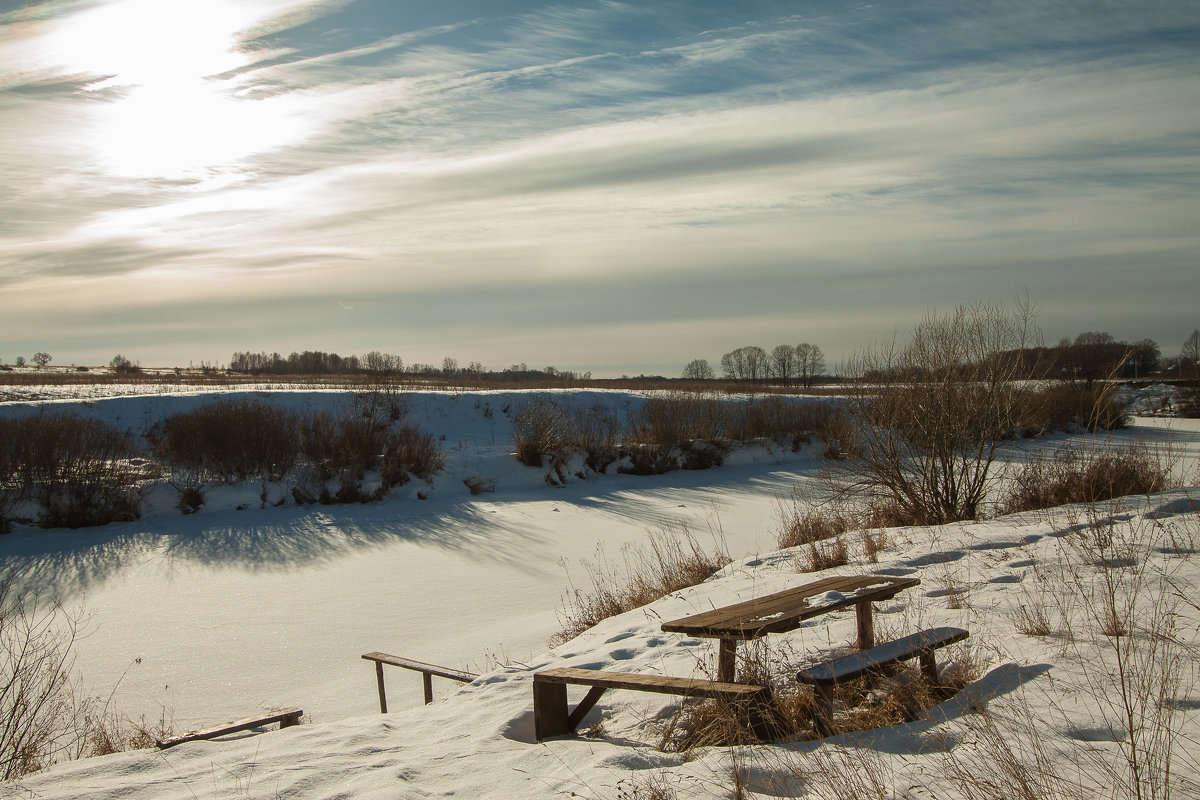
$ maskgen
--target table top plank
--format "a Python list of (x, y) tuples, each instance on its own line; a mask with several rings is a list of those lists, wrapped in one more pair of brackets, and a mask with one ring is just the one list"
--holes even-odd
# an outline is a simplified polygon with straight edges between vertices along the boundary
[(795, 630), (807, 619), (861, 602), (891, 599), (901, 591), (920, 584), (919, 578), (869, 575), (827, 577), (801, 586), (661, 624), (661, 630), (711, 638), (752, 639), (770, 633), (779, 633)]

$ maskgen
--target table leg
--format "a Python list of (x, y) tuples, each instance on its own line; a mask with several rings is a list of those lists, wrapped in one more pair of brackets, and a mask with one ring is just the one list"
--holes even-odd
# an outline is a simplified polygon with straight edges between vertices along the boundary
[(721, 638), (719, 642), (718, 671), (718, 681), (731, 683), (735, 681), (737, 639)]
[(868, 600), (856, 603), (856, 608), (858, 635), (858, 646), (860, 650), (867, 650), (874, 646), (874, 638), (872, 602)]

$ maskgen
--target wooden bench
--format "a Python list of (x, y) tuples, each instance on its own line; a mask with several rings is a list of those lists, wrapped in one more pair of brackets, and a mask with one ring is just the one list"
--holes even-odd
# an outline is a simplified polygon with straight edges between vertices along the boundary
[[(623, 689), (730, 701), (743, 717), (743, 723), (763, 740), (770, 739), (771, 693), (767, 687), (690, 678), (684, 678), (572, 668), (556, 668), (535, 673), (533, 686), (535, 735), (537, 740), (573, 733), (584, 717), (608, 689)], [(590, 686), (590, 690), (573, 711), (568, 712), (567, 684)]]
[(387, 708), (383, 668), (385, 664), (399, 667), (423, 673), (424, 703), (429, 704), (433, 701), (432, 684), (432, 676), (437, 676), (465, 683), (473, 681), (478, 675), (463, 671), (439, 666), (381, 652), (370, 652), (362, 655), (363, 660), (375, 661), (379, 702), (381, 713), (387, 713)]
[(832, 659), (798, 672), (797, 680), (814, 685), (813, 719), (817, 731), (825, 736), (833, 735), (832, 717), (833, 688), (836, 684), (848, 681), (868, 673), (880, 671), (892, 664), (919, 657), (922, 670), (930, 681), (936, 685), (938, 676), (934, 650), (968, 638), (968, 630), (952, 627), (939, 627), (922, 631), (863, 651)]
[(170, 737), (156, 742), (158, 749), (166, 749), (187, 742), (208, 739), (278, 723), (281, 729), (299, 724), (303, 711), (297, 707), (284, 710), (261, 716), (247, 718), (225, 724)]

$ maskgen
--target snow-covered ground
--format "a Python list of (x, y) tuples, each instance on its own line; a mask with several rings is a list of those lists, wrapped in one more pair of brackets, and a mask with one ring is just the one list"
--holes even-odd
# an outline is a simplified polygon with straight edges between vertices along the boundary
[[(672, 698), (623, 692), (607, 693), (587, 721), (603, 720), (605, 737), (533, 743), (530, 679), (535, 668), (571, 665), (692, 676), (715, 657), (711, 642), (660, 632), (660, 621), (802, 583), (793, 552), (774, 552), (778, 504), (819, 469), (819, 452), (760, 447), (740, 450), (720, 469), (653, 476), (602, 475), (551, 488), (540, 471), (515, 462), (505, 410), (524, 400), (522, 393), (414, 394), (410, 418), (444, 441), (448, 468), (427, 487), (409, 486), (379, 504), (260, 508), (256, 489), (214, 491), (202, 512), (184, 517), (167, 497), (154, 497), (141, 521), (72, 532), (22, 528), (0, 539), (5, 564), (70, 604), (83, 603), (92, 619), (78, 648), (84, 679), (104, 694), (119, 683), (113, 702), (124, 714), (154, 718), (166, 706), (181, 730), (283, 706), (304, 707), (313, 724), (231, 741), (196, 742), (163, 752), (137, 752), (64, 764), (0, 790), (0, 796), (172, 798), (209, 797), (647, 797), (652, 783), (676, 789), (681, 797), (730, 796), (733, 762), (745, 769), (751, 791), (774, 796), (821, 796), (810, 766), (827, 748), (799, 744), (708, 750), (692, 760), (653, 749)], [(1108, 654), (1085, 601), (1099, 572), (1086, 559), (1087, 509), (1063, 509), (972, 524), (890, 531), (879, 564), (853, 563), (841, 571), (916, 575), (924, 582), (878, 610), (881, 635), (939, 623), (971, 629), (968, 651), (984, 670), (971, 696), (1009, 714), (1028, 707), (1054, 746), (1053, 762), (1067, 769), (1088, 753), (1104, 759), (1119, 749), (1106, 725), (1115, 716), (1089, 687)], [(599, 545), (610, 555), (676, 518), (686, 520), (702, 540), (717, 535), (735, 562), (712, 580), (616, 618), (549, 652), (561, 592)], [(1179, 627), (1195, 643), (1200, 618), (1194, 602), (1200, 578), (1187, 542), (1200, 547), (1200, 497), (1186, 489), (1120, 503), (1114, 510), (1117, 539), (1149, 543), (1140, 558), (1148, 586), (1180, 586)], [(936, 785), (947, 752), (969, 753), (965, 695), (931, 711), (929, 721), (840, 739), (899, 795), (952, 797)], [(388, 672), (390, 715), (377, 713), (373, 668), (359, 656), (374, 649), (485, 673), (467, 687), (436, 680), (434, 705), (420, 706), (420, 677), (398, 669)], [(176, 394), (50, 403), (59, 408), (98, 416), (131, 431), (212, 396)], [(1175, 449), (1181, 474), (1195, 484), (1200, 425), (1155, 417), (1113, 436), (1117, 442), (1141, 436)], [(852, 641), (853, 613), (830, 615), (774, 643), (801, 661)], [(1172, 706), (1180, 746), (1196, 751), (1200, 727), (1200, 693), (1186, 680)], [(1020, 634), (1017, 608), (1045, 604), (1055, 631), (1049, 638)], [(262, 397), (301, 408), (346, 403), (338, 392), (272, 392)], [(571, 402), (626, 408), (643, 400), (627, 393), (579, 392), (562, 396)], [(494, 493), (471, 496), (461, 480), (474, 474), (497, 481)], [(0, 414), (34, 413), (46, 404), (7, 403)], [(1196, 761), (1181, 758), (1178, 768), (1197, 777)], [(1041, 447), (1086, 438), (1062, 436)]]

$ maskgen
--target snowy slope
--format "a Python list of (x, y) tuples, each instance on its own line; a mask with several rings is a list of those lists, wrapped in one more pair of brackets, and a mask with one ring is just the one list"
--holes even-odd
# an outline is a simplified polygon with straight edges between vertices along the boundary
[[(716, 655), (710, 642), (660, 632), (659, 622), (805, 582), (792, 552), (774, 552), (775, 504), (817, 467), (817, 455), (756, 448), (717, 470), (651, 477), (599, 476), (554, 489), (509, 456), (503, 430), (480, 410), (491, 398), (431, 394), (412, 408), (426, 429), (447, 437), (448, 467), (427, 501), (403, 495), (366, 507), (208, 509), (187, 518), (165, 505), (137, 522), (72, 533), (21, 530), (0, 540), (5, 562), (92, 613), (92, 634), (80, 643), (80, 666), (97, 687), (109, 686), (127, 670), (115, 700), (126, 714), (156, 716), (160, 704), (173, 708), (179, 728), (232, 719), (264, 707), (298, 705), (310, 713), (312, 724), (279, 732), (63, 764), (0, 791), (0, 796), (172, 798), (249, 797), (645, 797), (651, 783), (673, 788), (682, 797), (728, 797), (732, 783), (731, 760), (744, 769), (753, 792), (769, 796), (825, 796), (811, 775), (813, 759), (830, 748), (803, 744), (707, 750), (691, 760), (654, 749), (673, 699), (630, 692), (609, 692), (584, 724), (603, 720), (604, 738), (532, 743), (531, 671), (548, 666), (584, 666), (675, 675), (703, 674)], [(947, 623), (973, 632), (966, 653), (983, 668), (972, 703), (989, 700), (1000, 716), (1030, 709), (1065, 771), (1090, 753), (1110, 761), (1120, 755), (1109, 725), (1115, 717), (1092, 690), (1109, 656), (1086, 599), (1100, 574), (1078, 546), (1091, 518), (1086, 509), (1063, 509), (978, 523), (890, 531), (879, 564), (852, 564), (839, 570), (917, 575), (924, 583), (878, 609), (879, 636)], [(703, 535), (716, 526), (736, 561), (710, 581), (613, 619), (550, 652), (545, 649), (568, 570), (603, 543), (610, 554), (667, 518), (685, 518)], [(956, 796), (942, 781), (947, 741), (963, 754), (978, 736), (960, 731), (973, 719), (962, 696), (932, 711), (932, 721), (841, 738), (899, 796)], [(1111, 509), (1120, 541), (1149, 543), (1137, 560), (1153, 587), (1176, 585), (1193, 604), (1199, 579), (1188, 541), (1200, 546), (1200, 511), (1194, 491), (1123, 501)], [(392, 713), (381, 717), (375, 707), (373, 671), (358, 655), (378, 649), (485, 673), (467, 687), (438, 681), (434, 705), (421, 707), (418, 677), (398, 670), (388, 673)], [(823, 617), (791, 635), (770, 637), (789, 668), (853, 640), (853, 612)], [(1178, 741), (1194, 750), (1200, 732), (1200, 693), (1185, 681), (1171, 707)], [(127, 424), (163, 413), (165, 399), (97, 400), (87, 411)], [(1045, 638), (1020, 633), (1018, 608), (1046, 606), (1055, 630)], [(1169, 436), (1194, 476), (1199, 431), (1176, 420)], [(496, 493), (471, 497), (459, 481), (472, 471), (497, 479)], [(1194, 643), (1200, 619), (1194, 605), (1181, 604), (1176, 619)], [(1163, 421), (1147, 421), (1124, 435), (1166, 438)], [(1200, 774), (1194, 759), (1178, 760), (1184, 777)], [(600, 401), (631, 404), (639, 399), (618, 394)]]

